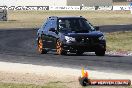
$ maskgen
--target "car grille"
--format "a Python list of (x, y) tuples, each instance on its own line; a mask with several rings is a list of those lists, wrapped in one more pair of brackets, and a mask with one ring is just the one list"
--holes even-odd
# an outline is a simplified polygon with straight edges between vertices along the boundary
[(98, 43), (99, 41), (99, 39), (97, 38), (90, 38), (86, 37), (82, 38), (84, 37), (78, 37), (80, 38), (76, 38), (76, 41), (80, 43)]
[(97, 38), (91, 38), (90, 41), (92, 43), (98, 43), (99, 41), (99, 39)]

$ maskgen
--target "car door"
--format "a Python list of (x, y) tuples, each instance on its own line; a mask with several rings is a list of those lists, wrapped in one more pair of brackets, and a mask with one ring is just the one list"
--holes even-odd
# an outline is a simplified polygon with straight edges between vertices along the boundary
[(49, 46), (50, 43), (49, 38), (48, 31), (50, 27), (50, 21), (48, 20), (42, 27), (43, 31), (42, 29), (41, 36), (43, 40), (43, 43), (45, 48), (50, 48), (50, 44)]
[(50, 31), (51, 27), (52, 28), (56, 30), (57, 30), (57, 24), (56, 20), (51, 20), (50, 22), (50, 26), (48, 32), (48, 37), (49, 43), (48, 43), (50, 48), (53, 49), (57, 48), (56, 47), (56, 40), (58, 37), (57, 32)]

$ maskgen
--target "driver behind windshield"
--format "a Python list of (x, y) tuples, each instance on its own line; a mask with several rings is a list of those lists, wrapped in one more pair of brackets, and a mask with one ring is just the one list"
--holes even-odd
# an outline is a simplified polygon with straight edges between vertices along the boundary
[(60, 19), (59, 22), (59, 30), (62, 31), (63, 30), (68, 31), (81, 32), (90, 32), (88, 31), (95, 29), (92, 27), (93, 26), (89, 24), (91, 23), (87, 23), (87, 21), (83, 19)]

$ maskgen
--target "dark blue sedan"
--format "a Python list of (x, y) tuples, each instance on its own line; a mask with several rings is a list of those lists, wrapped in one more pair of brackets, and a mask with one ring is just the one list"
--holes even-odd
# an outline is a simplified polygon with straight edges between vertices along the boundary
[(106, 41), (103, 33), (99, 31), (99, 27), (93, 27), (89, 21), (88, 21), (84, 18), (80, 16), (81, 17), (62, 17), (52, 16), (47, 19), (47, 20), (38, 31), (37, 34), (37, 44), (39, 53), (44, 54), (45, 54), (49, 51), (53, 49), (56, 50), (57, 54), (61, 55), (65, 55), (68, 53), (66, 52), (75, 53), (78, 55), (82, 55), (85, 52), (96, 52), (94, 53), (98, 56), (103, 56), (105, 55), (106, 47)]

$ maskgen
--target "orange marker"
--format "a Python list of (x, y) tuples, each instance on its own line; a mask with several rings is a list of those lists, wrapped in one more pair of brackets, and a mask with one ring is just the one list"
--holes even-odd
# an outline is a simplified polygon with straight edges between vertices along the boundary
[(88, 72), (83, 69), (85, 68), (82, 68), (82, 77), (88, 77)]

